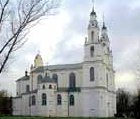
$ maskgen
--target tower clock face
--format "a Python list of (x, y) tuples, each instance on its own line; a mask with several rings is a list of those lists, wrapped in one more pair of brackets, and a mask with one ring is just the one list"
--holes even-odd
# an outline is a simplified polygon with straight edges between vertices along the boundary
[(95, 25), (95, 21), (93, 21), (91, 23), (93, 27)]
[(95, 20), (91, 22), (91, 27), (97, 27), (98, 26), (97, 23), (98, 25), (97, 20), (96, 22)]

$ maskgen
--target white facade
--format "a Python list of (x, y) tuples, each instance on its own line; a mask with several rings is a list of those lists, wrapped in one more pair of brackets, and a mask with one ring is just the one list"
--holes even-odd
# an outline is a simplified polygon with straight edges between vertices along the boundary
[(85, 39), (84, 50), (84, 62), (76, 64), (53, 65), (47, 66), (43, 66), (43, 62), (41, 57), (39, 54), (35, 57), (34, 64), (31, 69), (29, 76), (25, 72), (25, 76), (21, 78), (16, 81), (17, 85), (17, 96), (13, 100), (13, 115), (24, 115), (39, 116), (68, 117), (66, 116), (75, 117), (112, 117), (116, 112), (116, 100), (115, 85), (114, 76), (112, 52), (110, 49), (110, 44), (107, 32), (107, 28), (104, 22), (101, 31), (97, 23), (95, 10), (93, 8), (91, 14), (90, 12), (90, 17), (88, 29), (88, 38)]

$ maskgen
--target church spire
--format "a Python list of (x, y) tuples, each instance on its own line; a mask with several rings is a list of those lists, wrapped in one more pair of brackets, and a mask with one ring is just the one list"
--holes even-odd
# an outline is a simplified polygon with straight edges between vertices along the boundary
[(92, 0), (93, 4), (92, 10), (90, 14), (91, 15), (95, 15), (96, 17), (96, 13), (94, 9), (94, 0)]
[(90, 18), (88, 28), (88, 41), (85, 43), (91, 44), (92, 43), (96, 43), (100, 40), (98, 40), (99, 36), (99, 28), (96, 14), (94, 7), (94, 0), (93, 2), (92, 0), (93, 4), (92, 10), (90, 14)]
[(91, 10), (90, 17), (89, 28), (93, 27), (91, 28), (95, 27), (93, 28), (98, 28), (98, 24), (96, 12), (95, 13), (94, 1), (92, 1), (93, 3), (92, 12)]
[(105, 42), (103, 43), (107, 45), (108, 44), (109, 46), (108, 42), (109, 43), (108, 33), (107, 32), (107, 28), (105, 24), (104, 14), (103, 17), (103, 24), (101, 32), (101, 41)]
[(107, 28), (105, 24), (104, 14), (103, 16), (103, 22), (102, 31), (102, 35), (105, 34), (107, 34)]
[(105, 24), (104, 15), (103, 13), (103, 23), (102, 30), (107, 30), (107, 28)]

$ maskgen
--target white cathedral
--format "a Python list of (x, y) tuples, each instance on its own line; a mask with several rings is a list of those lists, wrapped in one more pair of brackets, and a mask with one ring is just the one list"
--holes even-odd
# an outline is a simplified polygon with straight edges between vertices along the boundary
[(107, 32), (107, 28), (104, 22), (102, 27), (100, 31), (97, 19), (96, 13), (93, 8), (90, 14), (90, 18), (88, 27), (87, 32), (88, 30), (88, 38), (85, 39), (84, 50), (84, 58), (83, 62), (75, 64), (64, 64), (52, 65), (44, 66), (41, 56), (38, 53), (34, 60), (34, 64), (31, 68), (29, 76), (26, 70), (25, 75), (16, 81), (16, 97), (13, 98), (13, 115), (28, 115), (35, 116), (58, 117), (113, 117), (116, 112), (116, 98), (115, 85), (113, 63), (113, 59), (112, 52), (110, 48), (110, 43)]

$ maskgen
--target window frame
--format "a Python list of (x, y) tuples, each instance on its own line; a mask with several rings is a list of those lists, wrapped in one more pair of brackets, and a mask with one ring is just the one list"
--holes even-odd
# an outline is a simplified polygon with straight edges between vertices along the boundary
[(91, 40), (93, 43), (94, 39), (94, 31), (91, 31)]
[(30, 92), (30, 85), (26, 85), (26, 92)]
[(75, 72), (74, 74), (73, 72), (69, 74), (69, 88), (75, 88), (76, 86), (76, 77)]
[(94, 49), (95, 51), (94, 46), (91, 46), (90, 49), (90, 56), (93, 57), (94, 55)]
[(47, 105), (47, 97), (46, 93), (42, 93), (42, 97), (41, 95), (42, 99), (42, 104), (43, 106)]
[(95, 68), (94, 67), (90, 67), (90, 81), (95, 81)]
[(46, 89), (46, 87), (43, 83), (42, 89)]
[(35, 95), (32, 95), (31, 100), (32, 100), (31, 103), (32, 105), (36, 105), (36, 99)]
[(69, 104), (70, 106), (74, 106), (75, 104), (75, 100), (74, 95), (70, 95), (69, 98)]
[(62, 98), (61, 94), (58, 94), (57, 97), (57, 105), (62, 105)]
[(54, 79), (57, 85), (57, 89), (58, 87), (58, 76), (55, 72), (53, 75), (52, 73), (52, 79)]
[(57, 83), (58, 77), (58, 76), (55, 72), (53, 75), (52, 73), (52, 77), (55, 81), (56, 80)]
[(52, 85), (50, 83), (49, 88), (50, 89), (52, 89)]

